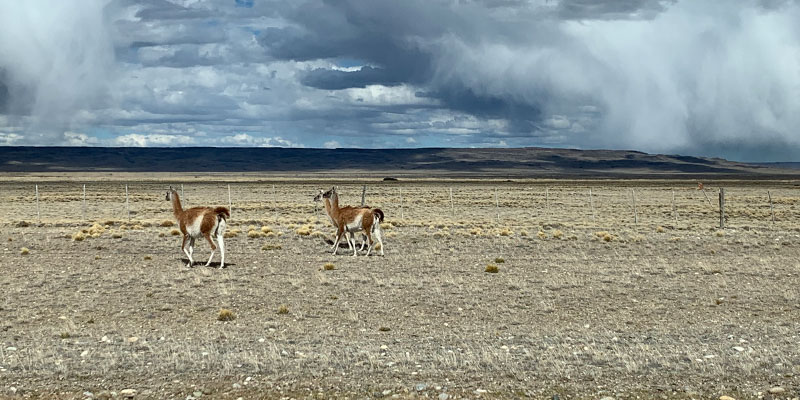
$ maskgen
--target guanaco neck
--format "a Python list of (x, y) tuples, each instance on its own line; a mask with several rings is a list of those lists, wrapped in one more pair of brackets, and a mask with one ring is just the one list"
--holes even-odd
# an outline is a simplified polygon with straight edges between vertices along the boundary
[(171, 195), (171, 200), (173, 208), (173, 212), (176, 218), (180, 219), (183, 214), (183, 211), (181, 203), (178, 194), (175, 190), (172, 190)]
[(339, 202), (337, 193), (332, 193), (329, 199), (326, 199), (326, 209), (330, 208), (329, 209), (329, 215), (332, 219), (337, 220), (339, 216), (340, 212)]

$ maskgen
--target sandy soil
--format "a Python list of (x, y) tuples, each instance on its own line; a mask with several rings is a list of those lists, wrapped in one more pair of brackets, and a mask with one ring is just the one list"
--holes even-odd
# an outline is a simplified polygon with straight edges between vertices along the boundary
[[(0, 238), (3, 242), (0, 279), (0, 397), (69, 398), (104, 397), (134, 388), (137, 398), (385, 397), (478, 398), (719, 398), (792, 398), (800, 395), (800, 233), (797, 225), (800, 190), (785, 182), (726, 182), (729, 227), (720, 231), (715, 191), (708, 190), (709, 201), (691, 182), (630, 181), (616, 182), (552, 181), (548, 182), (414, 181), (369, 184), (366, 202), (385, 210), (385, 257), (330, 255), (331, 225), (310, 200), (316, 189), (336, 182), (275, 181), (234, 181), (231, 186), (233, 211), (227, 244), (227, 268), (185, 267), (178, 236), (172, 236), (171, 211), (163, 196), (165, 180), (129, 182), (129, 204), (125, 206), (124, 183), (95, 181), (87, 185), (86, 222), (83, 218), (82, 186), (75, 182), (18, 179), (0, 184)], [(186, 205), (228, 205), (227, 182), (184, 178)], [(360, 202), (360, 183), (338, 184), (344, 203)], [(202, 242), (194, 253), (205, 262), (210, 249)], [(232, 321), (218, 321), (221, 308), (236, 314)], [(776, 221), (773, 225), (766, 191), (772, 196)], [(34, 185), (39, 184), (39, 220), (36, 213)], [(484, 272), (489, 264), (499, 267), (499, 273)], [(671, 206), (674, 188), (678, 222)], [(636, 194), (636, 222), (631, 203)]]

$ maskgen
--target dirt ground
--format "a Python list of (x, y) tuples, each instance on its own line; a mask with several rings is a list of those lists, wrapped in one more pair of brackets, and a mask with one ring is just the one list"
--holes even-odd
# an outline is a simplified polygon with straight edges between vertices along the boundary
[[(0, 235), (3, 261), (0, 265), (0, 398), (121, 398), (133, 388), (136, 398), (436, 398), (667, 398), (797, 398), (800, 394), (800, 189), (791, 182), (707, 182), (705, 195), (694, 181), (472, 181), (406, 180), (397, 182), (305, 180), (294, 177), (201, 177), (140, 174), (111, 178), (100, 176), (29, 176), (0, 178)], [(360, 204), (361, 184), (367, 184), (366, 203), (384, 210), (385, 256), (352, 257), (345, 248), (331, 255), (332, 226), (321, 208), (310, 200), (318, 188), (336, 185), (345, 204)], [(185, 206), (228, 206), (229, 184), (232, 206), (225, 269), (203, 266), (210, 252), (207, 243), (197, 243), (195, 267), (187, 269), (164, 190), (168, 184), (183, 188)], [(719, 229), (717, 187), (726, 187), (727, 228)], [(234, 320), (220, 321), (222, 309), (232, 311)], [(499, 268), (497, 273), (484, 272), (490, 264)]]

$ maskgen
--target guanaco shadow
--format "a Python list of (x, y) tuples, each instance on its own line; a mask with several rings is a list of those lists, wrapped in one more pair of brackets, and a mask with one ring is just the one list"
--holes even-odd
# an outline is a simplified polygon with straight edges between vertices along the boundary
[[(207, 265), (206, 263), (200, 260), (195, 260), (191, 267), (193, 268), (198, 265), (203, 267), (212, 268), (220, 268), (220, 262), (213, 261)], [(230, 266), (237, 266), (233, 263), (226, 262), (222, 269), (226, 269)], [(184, 267), (190, 261), (186, 258), (181, 258), (181, 260), (184, 264)]]

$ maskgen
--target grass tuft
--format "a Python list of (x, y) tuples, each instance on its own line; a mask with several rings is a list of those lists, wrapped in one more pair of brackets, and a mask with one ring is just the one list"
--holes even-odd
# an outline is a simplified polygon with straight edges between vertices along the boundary
[(546, 233), (542, 231), (538, 231), (537, 236), (538, 238), (543, 240), (547, 238), (547, 234)]
[(82, 241), (86, 239), (86, 236), (83, 232), (79, 231), (72, 235), (72, 240), (75, 241)]
[(495, 263), (503, 263), (505, 262), (504, 258), (500, 257), (495, 258)]
[(170, 232), (170, 233), (172, 236), (176, 236), (181, 235), (181, 233), (179, 229), (172, 229)]
[(29, 248), (23, 247), (20, 250), (20, 254), (23, 255), (28, 255), (30, 252)]
[(335, 269), (335, 265), (332, 263), (327, 263), (323, 265), (324, 270), (333, 270)]
[(485, 272), (490, 273), (497, 273), (499, 272), (499, 268), (496, 265), (492, 264), (488, 264), (485, 269)]
[(656, 228), (656, 232), (659, 233), (663, 233), (665, 232), (665, 228), (663, 226), (659, 226)]
[(561, 239), (563, 237), (563, 233), (561, 230), (555, 229), (552, 233), (553, 238), (557, 239)]
[(280, 305), (278, 308), (277, 313), (281, 315), (284, 315), (289, 313), (289, 309), (288, 306), (284, 305)]
[(282, 249), (282, 245), (266, 244), (261, 247), (261, 250), (265, 251), (274, 250), (278, 250)]
[(237, 318), (236, 317), (236, 316), (231, 310), (222, 308), (219, 312), (217, 316), (217, 320), (220, 321), (232, 321)]
[(175, 223), (171, 220), (164, 220), (160, 222), (159, 226), (164, 227), (172, 227), (174, 224)]

